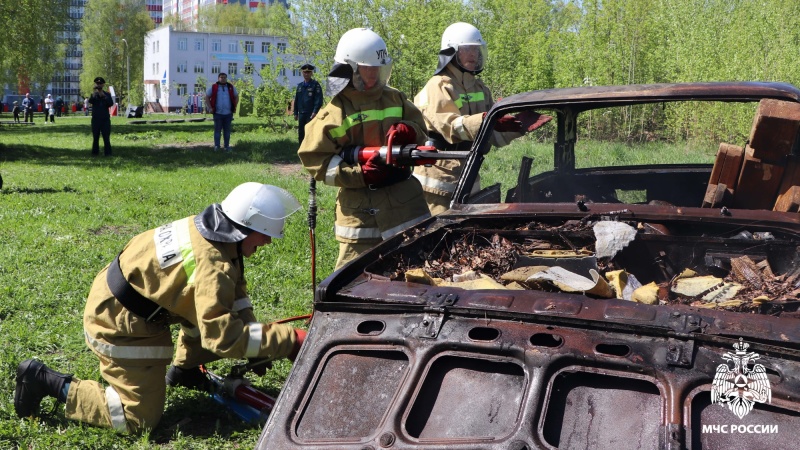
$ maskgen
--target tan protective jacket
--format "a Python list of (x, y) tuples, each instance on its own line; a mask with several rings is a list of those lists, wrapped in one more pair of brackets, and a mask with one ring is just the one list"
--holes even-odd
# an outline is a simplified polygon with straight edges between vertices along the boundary
[(333, 98), (306, 127), (306, 135), (297, 153), (304, 166), (315, 179), (328, 185), (338, 187), (335, 233), (338, 241), (344, 243), (361, 243), (378, 242), (430, 216), (419, 182), (413, 177), (394, 185), (373, 190), (366, 186), (359, 164), (348, 165), (338, 154), (347, 146), (386, 146), (386, 135), (391, 125), (401, 122), (414, 128), (417, 134), (417, 144), (424, 144), (426, 137), (424, 121), (420, 112), (401, 92), (389, 87), (377, 87), (364, 92), (358, 91), (352, 87), (347, 87)]
[[(491, 93), (482, 80), (467, 72), (463, 72), (451, 63), (439, 74), (432, 77), (414, 99), (415, 105), (422, 111), (427, 129), (440, 135), (450, 144), (468, 143), (474, 140), (482, 123), (484, 115), (494, 104)], [(420, 166), (415, 168), (414, 174), (420, 181), (425, 191), (442, 196), (451, 196), (455, 189), (462, 170), (462, 160), (441, 160), (431, 167)], [(493, 132), (492, 144), (498, 147), (506, 146), (512, 139), (521, 136), (521, 133), (505, 133)], [(474, 190), (480, 185), (477, 181)]]
[(123, 365), (139, 366), (166, 364), (174, 357), (169, 324), (181, 323), (181, 331), (175, 364), (188, 367), (222, 358), (238, 358), (251, 357), (276, 359), (288, 356), (292, 351), (296, 338), (292, 327), (284, 324), (265, 324), (257, 322), (247, 293), (239, 244), (208, 241), (198, 231), (192, 216), (140, 234), (129, 242), (119, 257), (122, 274), (137, 292), (168, 311), (168, 319), (149, 322), (126, 309), (112, 294), (107, 283), (107, 265), (96, 277), (89, 295), (84, 315), (85, 338), (90, 348), (101, 357), (119, 361)]

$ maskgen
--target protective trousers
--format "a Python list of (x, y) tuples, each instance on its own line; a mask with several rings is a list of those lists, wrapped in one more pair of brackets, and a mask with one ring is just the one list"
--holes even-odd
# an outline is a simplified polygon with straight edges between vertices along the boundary
[(121, 433), (138, 433), (146, 429), (152, 429), (157, 425), (163, 415), (166, 392), (165, 376), (166, 372), (166, 365), (143, 366), (123, 366), (101, 356), (100, 361), (100, 370), (103, 377), (109, 385), (105, 387), (98, 382), (73, 378), (68, 392), (66, 404), (66, 416), (70, 419), (78, 420), (92, 425), (114, 429)]

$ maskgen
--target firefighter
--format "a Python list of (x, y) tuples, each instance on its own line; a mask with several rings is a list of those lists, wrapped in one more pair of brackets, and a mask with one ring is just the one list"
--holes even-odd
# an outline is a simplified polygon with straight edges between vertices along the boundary
[[(459, 22), (448, 26), (442, 36), (438, 65), (434, 75), (414, 98), (414, 103), (422, 111), (430, 138), (438, 150), (469, 150), (477, 134), (486, 113), (494, 104), (490, 90), (477, 75), (483, 70), (487, 55), (486, 43), (477, 28), (470, 24)], [(436, 215), (449, 209), (451, 199), (462, 171), (462, 161), (444, 159), (429, 167), (421, 166), (415, 168), (414, 175), (421, 183), (425, 192), (425, 197), (432, 214)], [(523, 130), (531, 130), (549, 120), (548, 116), (540, 116), (534, 113), (524, 113), (517, 117), (509, 115), (500, 118), (495, 126), (491, 141), (494, 146), (501, 147), (507, 145), (510, 141), (523, 135)], [(473, 192), (479, 190), (479, 180), (475, 181)]]
[(346, 156), (353, 146), (386, 146), (390, 130), (394, 132), (393, 144), (424, 144), (426, 138), (423, 118), (419, 110), (399, 91), (386, 85), (393, 65), (383, 39), (371, 30), (357, 27), (348, 31), (340, 38), (327, 84), (327, 95), (334, 97), (306, 127), (306, 135), (297, 153), (304, 166), (316, 180), (339, 188), (336, 205), (335, 236), (340, 245), (336, 269), (379, 242), (430, 217), (419, 182), (411, 176), (410, 168), (384, 164), (377, 154), (362, 164)]
[[(97, 426), (113, 428), (119, 432), (137, 433), (156, 427), (163, 413), (167, 384), (196, 387), (205, 379), (198, 366), (222, 358), (245, 358), (271, 360), (287, 357), (293, 360), (305, 338), (305, 332), (285, 324), (266, 324), (257, 321), (246, 288), (242, 259), (254, 254), (258, 248), (282, 237), (285, 218), (300, 208), (296, 198), (279, 187), (250, 182), (239, 185), (219, 204), (213, 204), (197, 215), (172, 222), (134, 237), (116, 258), (97, 275), (90, 291), (84, 313), (85, 342), (100, 360), (100, 371), (108, 386), (56, 372), (33, 358), (18, 365), (14, 403), (16, 413), (23, 418), (36, 413), (44, 396), (48, 395), (66, 403), (66, 417)], [(173, 354), (171, 324), (180, 324), (177, 351)]]

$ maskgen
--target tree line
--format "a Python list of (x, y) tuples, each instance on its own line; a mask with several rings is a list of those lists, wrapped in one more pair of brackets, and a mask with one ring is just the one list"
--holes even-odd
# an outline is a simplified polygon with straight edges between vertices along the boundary
[[(780, 81), (800, 85), (800, 67), (796, 62), (800, 53), (800, 2), (793, 0), (550, 0), (292, 0), (288, 10), (276, 4), (249, 14), (239, 5), (216, 5), (203, 9), (197, 24), (201, 32), (224, 28), (257, 28), (289, 38), (289, 52), (317, 66), (318, 78), (323, 78), (331, 66), (338, 38), (352, 27), (370, 27), (385, 39), (394, 62), (391, 84), (413, 98), (435, 70), (442, 31), (453, 22), (462, 21), (477, 25), (488, 43), (489, 57), (482, 76), (496, 97), (532, 90), (574, 86), (741, 80)], [(84, 72), (80, 86), (88, 91), (89, 79), (102, 72), (120, 87), (124, 78), (124, 50), (119, 41), (124, 36), (131, 48), (131, 80), (142, 80), (144, 34), (153, 26), (147, 24), (143, 0), (88, 0), (83, 21)], [(0, 4), (0, 23), (17, 36), (21, 21), (34, 39), (0, 41), (0, 74), (8, 83), (22, 66), (34, 80), (47, 64), (56, 64), (61, 45), (43, 25), (65, 8), (69, 0), (21, 0)], [(684, 112), (673, 112), (669, 128), (675, 137), (688, 136), (705, 125), (687, 119)]]
[[(359, 26), (369, 26), (385, 39), (394, 62), (391, 84), (412, 97), (419, 91), (436, 67), (442, 31), (451, 23), (461, 21), (472, 23), (479, 28), (488, 44), (489, 57), (482, 77), (496, 97), (532, 90), (589, 85), (608, 85), (710, 81), (781, 81), (800, 86), (800, 25), (800, 2), (793, 0), (572, 0), (299, 0), (291, 2), (291, 25), (286, 31), (295, 52), (300, 52), (324, 72), (330, 67), (338, 38), (348, 29)], [(630, 112), (629, 117), (607, 117), (592, 124), (599, 136), (639, 138), (653, 134), (646, 124), (652, 124), (661, 137), (680, 139), (701, 135), (720, 119), (718, 110), (698, 111), (667, 107), (660, 110), (644, 108)], [(722, 133), (737, 133), (752, 117), (752, 110), (743, 110), (728, 124), (723, 124)], [(662, 117), (653, 121), (654, 113)]]

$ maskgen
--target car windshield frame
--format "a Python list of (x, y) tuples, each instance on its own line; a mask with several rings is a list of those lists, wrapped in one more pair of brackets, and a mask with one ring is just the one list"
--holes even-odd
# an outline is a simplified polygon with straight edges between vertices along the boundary
[(451, 206), (469, 204), (473, 196), (472, 187), (478, 177), (481, 166), (491, 148), (490, 137), (496, 121), (502, 116), (526, 110), (551, 110), (555, 112), (556, 132), (554, 147), (554, 170), (575, 171), (575, 149), (577, 116), (584, 112), (604, 108), (670, 102), (702, 101), (713, 102), (756, 103), (763, 99), (772, 99), (800, 103), (800, 89), (788, 83), (766, 82), (703, 82), (697, 83), (652, 84), (563, 88), (533, 91), (509, 96), (498, 102), (489, 110), (474, 142), (453, 196)]

